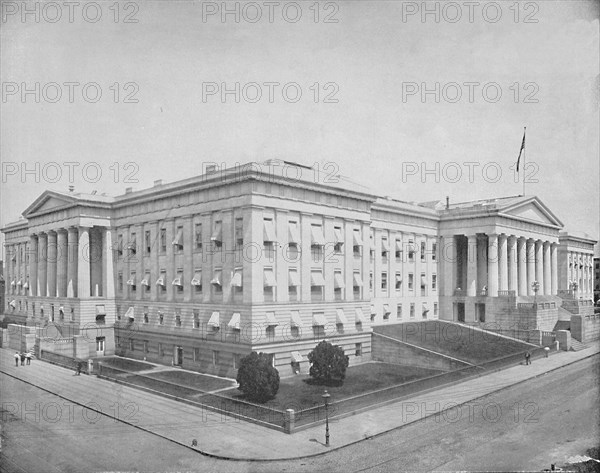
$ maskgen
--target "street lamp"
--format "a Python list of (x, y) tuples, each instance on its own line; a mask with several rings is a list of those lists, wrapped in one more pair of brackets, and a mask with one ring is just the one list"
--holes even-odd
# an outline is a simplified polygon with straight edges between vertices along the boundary
[(532, 289), (534, 293), (534, 307), (536, 307), (537, 303), (536, 304), (537, 293), (540, 287), (540, 283), (537, 281), (533, 281), (531, 285)]
[(573, 292), (573, 298), (576, 299), (577, 297), (578, 283), (575, 281), (574, 280), (571, 284), (571, 288)]
[(324, 400), (325, 405), (326, 423), (326, 432), (325, 437), (326, 441), (325, 445), (328, 447), (330, 446), (329, 439), (330, 435), (329, 434), (328, 411), (328, 402), (331, 395), (325, 390), (323, 395), (321, 396)]

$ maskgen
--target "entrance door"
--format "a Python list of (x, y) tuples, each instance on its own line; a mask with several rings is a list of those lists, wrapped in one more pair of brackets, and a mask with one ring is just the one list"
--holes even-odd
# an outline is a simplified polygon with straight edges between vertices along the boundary
[(485, 322), (485, 304), (483, 303), (477, 303), (476, 305), (476, 309), (478, 321), (482, 323)]
[(458, 322), (465, 322), (465, 303), (461, 302), (457, 303), (456, 304), (457, 318)]
[(175, 349), (174, 353), (175, 357), (174, 364), (178, 366), (182, 366), (183, 360), (183, 348), (179, 346), (176, 346)]
[(96, 356), (104, 356), (105, 348), (105, 337), (96, 337)]

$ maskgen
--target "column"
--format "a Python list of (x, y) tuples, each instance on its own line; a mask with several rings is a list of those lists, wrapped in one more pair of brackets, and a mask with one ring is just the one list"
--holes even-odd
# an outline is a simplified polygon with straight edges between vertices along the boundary
[(48, 297), (56, 297), (57, 295), (56, 291), (57, 287), (56, 283), (57, 267), (57, 233), (53, 231), (48, 232), (47, 257), (47, 275)]
[(518, 280), (518, 290), (517, 295), (524, 296), (528, 294), (528, 290), (527, 283), (528, 280), (527, 275), (527, 242), (525, 238), (521, 237), (517, 239), (517, 240)]
[(67, 289), (68, 279), (67, 281), (68, 263), (69, 256), (68, 253), (67, 232), (64, 228), (57, 231), (57, 293), (58, 297), (67, 297)]
[(38, 255), (38, 237), (35, 235), (30, 235), (29, 252), (30, 252), (29, 281), (29, 288), (31, 296), (40, 296), (37, 292), (37, 279), (38, 265), (37, 261)]
[(48, 250), (47, 247), (48, 239), (46, 233), (40, 233), (38, 237), (38, 263), (37, 292), (38, 296), (47, 297), (47, 259), (48, 261), (47, 254)]
[(544, 285), (543, 262), (543, 242), (540, 240), (535, 240), (535, 278), (539, 284), (539, 288), (538, 295), (545, 295)]
[(557, 253), (558, 243), (552, 243), (551, 246), (551, 295), (557, 295), (558, 289), (558, 262)]
[(508, 270), (507, 239), (507, 235), (503, 234), (498, 236), (499, 277), (500, 275), (499, 286), (499, 290), (504, 291), (508, 291)]
[[(103, 296), (107, 298), (113, 298), (115, 294), (114, 282), (115, 278), (113, 266), (112, 235), (110, 228), (103, 228), (103, 237), (102, 241), (103, 245), (102, 252), (102, 260), (103, 290)], [(142, 259), (142, 244), (138, 244), (138, 258)], [(139, 280), (140, 282), (144, 275), (138, 275), (138, 291), (141, 291), (145, 289), (139, 285)], [(138, 242), (143, 241), (138, 239)]]
[(476, 296), (477, 284), (477, 234), (467, 236), (468, 241), (467, 248), (467, 295), (472, 297)]
[(489, 234), (488, 237), (488, 295), (492, 297), (498, 297), (498, 273), (499, 259), (498, 236), (497, 234)]
[(532, 284), (535, 279), (535, 241), (532, 239), (528, 239), (526, 243), (527, 267), (527, 294), (532, 297), (534, 294), (532, 287)]
[(514, 235), (510, 235), (507, 240), (507, 252), (509, 276), (508, 279), (508, 290), (515, 291), (516, 295), (518, 292), (518, 281), (517, 258), (517, 239)]
[(75, 227), (69, 227), (67, 237), (68, 254), (67, 277), (67, 297), (78, 297), (77, 293), (78, 271), (78, 238), (79, 240), (78, 229)]
[[(136, 236), (136, 255), (134, 260), (136, 263), (136, 286), (137, 284), (136, 297), (137, 300), (142, 300), (146, 289), (140, 284), (145, 275), (144, 270), (145, 241), (144, 226), (141, 224), (135, 226)], [(185, 254), (184, 263), (184, 277), (185, 275), (185, 268), (189, 267), (193, 267), (193, 241), (192, 230), (186, 227), (184, 230), (184, 250)], [(190, 283), (192, 275), (184, 286), (186, 300), (190, 300), (190, 296), (192, 287)], [(107, 272), (106, 263), (103, 267), (106, 281), (113, 278), (113, 271)], [(111, 230), (106, 230), (107, 233)]]
[(552, 295), (551, 286), (551, 265), (550, 246), (550, 242), (546, 241), (543, 244), (543, 266), (544, 288), (544, 295)]
[(89, 298), (91, 294), (90, 291), (90, 239), (89, 237), (90, 227), (84, 227), (79, 227), (78, 253), (77, 292), (80, 299), (85, 298)]

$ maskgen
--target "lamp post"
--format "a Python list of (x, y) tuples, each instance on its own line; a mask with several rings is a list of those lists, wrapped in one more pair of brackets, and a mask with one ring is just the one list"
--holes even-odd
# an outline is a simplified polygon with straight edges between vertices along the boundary
[(532, 289), (534, 293), (534, 307), (537, 307), (537, 301), (536, 303), (537, 296), (537, 292), (538, 292), (540, 287), (540, 283), (537, 281), (533, 281), (531, 285)]
[(325, 436), (326, 442), (325, 444), (328, 448), (330, 445), (329, 440), (330, 436), (329, 433), (328, 412), (328, 402), (331, 395), (325, 390), (323, 395), (322, 396), (324, 400), (325, 407), (326, 421), (326, 431)]
[(571, 283), (571, 287), (573, 294), (573, 298), (576, 299), (577, 299), (578, 282), (574, 281)]

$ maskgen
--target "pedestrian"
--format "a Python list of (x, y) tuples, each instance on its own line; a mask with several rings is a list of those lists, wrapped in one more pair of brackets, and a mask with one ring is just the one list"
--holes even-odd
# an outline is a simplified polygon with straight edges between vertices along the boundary
[(21, 353), (20, 356), (21, 362), (21, 366), (24, 366), (25, 362), (25, 353)]
[(27, 352), (26, 355), (26, 364), (29, 365), (31, 364), (32, 355), (31, 352)]
[(526, 365), (530, 365), (531, 363), (531, 354), (529, 350), (528, 350), (525, 355), (526, 363)]
[(76, 375), (80, 375), (82, 368), (82, 363), (80, 360), (78, 363), (77, 361), (76, 374)]
[(15, 360), (15, 364), (18, 368), (19, 365), (20, 355), (18, 351), (17, 351), (14, 356)]
[(545, 358), (548, 358), (550, 349), (548, 348), (550, 347), (545, 347), (544, 350), (545, 354)]

